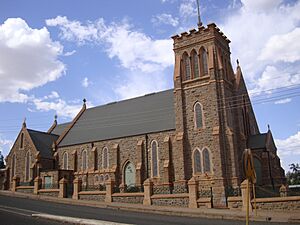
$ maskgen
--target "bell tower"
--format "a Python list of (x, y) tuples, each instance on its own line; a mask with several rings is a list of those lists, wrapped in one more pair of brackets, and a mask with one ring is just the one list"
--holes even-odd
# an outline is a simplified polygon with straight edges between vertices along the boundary
[[(215, 183), (216, 187), (224, 187), (228, 185), (237, 185), (239, 176), (238, 171), (237, 146), (234, 134), (233, 114), (228, 99), (232, 99), (235, 94), (235, 76), (231, 65), (230, 54), (229, 40), (214, 23), (208, 24), (206, 28), (199, 22), (199, 27), (172, 37), (174, 44), (175, 61), (174, 76), (174, 100), (176, 120), (176, 134), (175, 157), (174, 162), (176, 166), (175, 173), (175, 180), (188, 180), (193, 177)], [(194, 156), (196, 151), (198, 151), (199, 157), (198, 162)], [(207, 149), (208, 154), (201, 154)]]

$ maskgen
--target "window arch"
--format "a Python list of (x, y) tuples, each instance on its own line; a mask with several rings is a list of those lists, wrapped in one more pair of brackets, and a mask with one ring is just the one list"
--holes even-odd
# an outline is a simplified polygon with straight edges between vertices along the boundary
[(151, 146), (151, 163), (152, 177), (158, 177), (158, 146), (157, 141), (153, 140), (155, 141), (152, 141)]
[(205, 173), (210, 173), (211, 171), (210, 153), (208, 149), (206, 148), (204, 148), (202, 153), (203, 157), (203, 169)]
[(21, 133), (20, 146), (21, 150), (24, 146), (24, 133)]
[(99, 182), (99, 176), (97, 175), (95, 175), (94, 180), (94, 184), (98, 184)]
[(203, 126), (203, 111), (202, 106), (199, 102), (195, 102), (197, 103), (194, 106), (194, 118), (195, 128), (202, 128)]
[(104, 180), (107, 181), (108, 181), (110, 177), (107, 173), (104, 177)]
[(105, 170), (106, 169), (109, 167), (109, 161), (108, 148), (106, 147), (103, 148), (102, 157), (102, 166)]
[(199, 76), (199, 61), (198, 57), (199, 59), (197, 52), (194, 50), (193, 50), (191, 55), (192, 57), (192, 64), (193, 78), (198, 78)]
[(201, 60), (203, 76), (206, 75), (208, 75), (208, 70), (207, 57), (207, 53), (205, 49), (203, 47), (201, 50)]
[(190, 59), (187, 53), (184, 53), (183, 56), (183, 67), (184, 77), (185, 79), (183, 80), (190, 80), (191, 78), (191, 72)]
[(29, 150), (26, 154), (25, 159), (25, 179), (26, 181), (30, 180), (30, 164), (31, 158)]
[(63, 169), (67, 170), (68, 168), (68, 153), (66, 152), (64, 152), (63, 157)]
[(88, 166), (88, 161), (87, 150), (84, 150), (82, 153), (82, 169), (83, 171), (87, 170)]
[(12, 158), (12, 167), (11, 165), (12, 169), (12, 176), (13, 178), (16, 174), (16, 155), (14, 154)]
[(199, 149), (195, 149), (194, 151), (193, 158), (194, 170), (194, 174), (202, 173), (201, 153)]

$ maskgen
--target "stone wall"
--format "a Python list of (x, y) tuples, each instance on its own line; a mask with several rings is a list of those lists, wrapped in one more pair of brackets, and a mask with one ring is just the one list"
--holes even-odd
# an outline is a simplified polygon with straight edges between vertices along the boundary
[(143, 204), (143, 201), (144, 197), (142, 196), (112, 196), (112, 200), (113, 202), (126, 203), (139, 204)]
[[(282, 211), (298, 211), (300, 214), (300, 196), (293, 196), (291, 197), (284, 197), (264, 198), (260, 198), (256, 199), (256, 204), (258, 209), (275, 211), (273, 210)], [(254, 204), (254, 200), (252, 200), (251, 203)]]
[(26, 188), (22, 188), (18, 187), (16, 191), (22, 193), (34, 194), (33, 193), (34, 187), (27, 188), (26, 186)]
[(56, 191), (47, 191), (49, 192), (43, 191), (39, 191), (39, 195), (46, 196), (54, 197), (58, 197), (59, 191), (58, 190)]
[(80, 194), (79, 192), (79, 199), (82, 200), (87, 200), (91, 201), (104, 202), (105, 200), (105, 193), (104, 195), (102, 194)]
[(180, 207), (188, 207), (189, 205), (189, 200), (188, 196), (182, 196), (174, 194), (175, 195), (155, 195), (151, 196), (152, 205), (159, 206), (163, 206)]

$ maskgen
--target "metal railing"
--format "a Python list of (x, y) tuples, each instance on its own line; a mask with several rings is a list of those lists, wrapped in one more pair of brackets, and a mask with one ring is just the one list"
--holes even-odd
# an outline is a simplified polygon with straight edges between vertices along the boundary
[(34, 182), (32, 181), (28, 181), (30, 182), (19, 182), (19, 186), (34, 186)]
[(59, 184), (58, 183), (54, 183), (46, 184), (42, 183), (44, 184), (41, 184), (40, 189), (59, 189)]
[(82, 191), (104, 191), (106, 190), (106, 186), (103, 184), (93, 185), (85, 184), (87, 185), (83, 184), (81, 188)]

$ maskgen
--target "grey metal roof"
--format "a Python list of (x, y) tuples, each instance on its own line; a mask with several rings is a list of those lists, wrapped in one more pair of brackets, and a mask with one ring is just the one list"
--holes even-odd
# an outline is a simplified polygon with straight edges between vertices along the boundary
[(261, 149), (266, 148), (267, 133), (265, 133), (261, 134), (253, 135), (249, 137), (247, 143), (248, 141), (248, 148), (253, 149)]
[(52, 134), (59, 135), (59, 137), (62, 133), (71, 123), (70, 122), (68, 123), (58, 124), (51, 133)]
[(35, 146), (40, 153), (42, 157), (47, 158), (52, 158), (52, 146), (53, 142), (57, 140), (59, 136), (42, 132), (29, 129), (27, 129), (32, 140)]
[(175, 129), (175, 116), (173, 94), (173, 89), (171, 90), (164, 91), (157, 93), (149, 94), (144, 96), (118, 102), (110, 103), (105, 105), (92, 108), (86, 110), (58, 146), (64, 146), (90, 142), (117, 138), (167, 130)]

